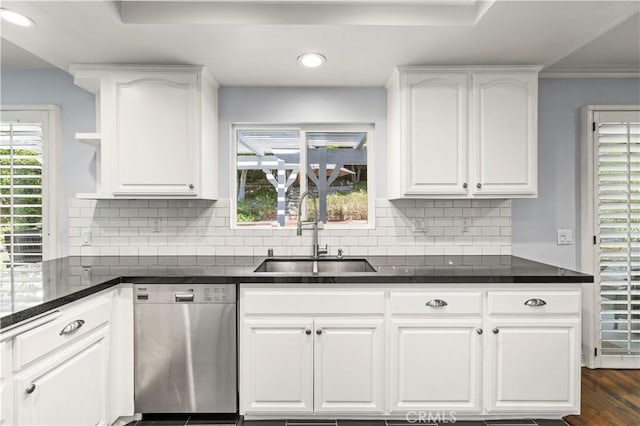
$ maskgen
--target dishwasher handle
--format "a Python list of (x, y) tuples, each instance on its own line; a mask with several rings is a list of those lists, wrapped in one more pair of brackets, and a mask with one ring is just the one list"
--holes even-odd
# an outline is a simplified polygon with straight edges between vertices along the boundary
[(184, 292), (180, 293), (175, 293), (175, 301), (178, 302), (193, 302), (195, 298), (195, 296), (193, 292)]

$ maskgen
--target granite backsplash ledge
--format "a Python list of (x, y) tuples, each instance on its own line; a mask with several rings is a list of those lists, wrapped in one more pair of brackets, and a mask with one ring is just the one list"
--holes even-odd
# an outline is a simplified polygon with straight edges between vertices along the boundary
[[(303, 236), (297, 236), (294, 229), (230, 229), (230, 215), (229, 200), (208, 201), (200, 200), (99, 200), (71, 199), (69, 211), (69, 255), (74, 256), (160, 256), (168, 255), (193, 256), (262, 256), (272, 247), (276, 256), (309, 255), (311, 246), (311, 231), (306, 231)], [(511, 255), (511, 200), (397, 200), (377, 199), (375, 203), (375, 229), (325, 229), (320, 231), (320, 244), (328, 244), (331, 255), (341, 247), (345, 254), (353, 256), (420, 255)], [(426, 232), (414, 233), (413, 228), (416, 220), (424, 220), (427, 227)], [(92, 245), (84, 245), (82, 235), (85, 230), (90, 231)]]

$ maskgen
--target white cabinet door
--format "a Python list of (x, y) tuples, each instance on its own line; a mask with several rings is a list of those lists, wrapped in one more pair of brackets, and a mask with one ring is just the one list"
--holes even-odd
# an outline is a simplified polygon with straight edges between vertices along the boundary
[(244, 320), (240, 355), (241, 371), (241, 404), (245, 413), (313, 413), (313, 320), (309, 319), (275, 320)]
[(489, 349), (489, 362), (487, 375), (489, 399), (487, 410), (491, 412), (548, 412), (575, 413), (579, 412), (580, 371), (580, 336), (578, 319), (562, 319), (554, 320), (538, 318), (528, 319), (495, 319), (490, 321), (491, 330), (487, 330)]
[(409, 74), (405, 76), (404, 91), (404, 125), (402, 131), (405, 140), (403, 146), (405, 150), (403, 154), (404, 170), (389, 170), (389, 173), (404, 173), (404, 186), (403, 191), (405, 196), (418, 195), (434, 195), (467, 194), (467, 120), (468, 98), (468, 73), (454, 74)]
[(382, 413), (384, 409), (384, 349), (383, 320), (325, 319), (315, 318), (314, 369), (315, 413)]
[(477, 73), (473, 75), (473, 102), (471, 126), (472, 141), (470, 145), (472, 173), (473, 179), (469, 184), (475, 195), (535, 195), (537, 191), (537, 72), (512, 73)]
[(478, 333), (482, 324), (481, 318), (475, 319), (412, 319), (392, 320), (391, 339), (391, 370), (390, 374), (391, 402), (391, 412), (451, 410), (458, 412), (481, 412), (482, 335)]
[(45, 359), (31, 369), (27, 369), (15, 377), (14, 382), (17, 424), (22, 425), (94, 425), (106, 423), (106, 403), (107, 397), (106, 386), (107, 374), (106, 367), (108, 352), (107, 336), (109, 331), (107, 327), (73, 345), (58, 355)]
[(196, 195), (199, 188), (199, 133), (197, 79), (197, 73), (155, 73), (144, 74), (122, 75), (118, 76), (115, 82), (115, 95), (116, 109), (115, 114), (116, 148), (115, 157), (117, 162), (114, 187), (114, 195)]

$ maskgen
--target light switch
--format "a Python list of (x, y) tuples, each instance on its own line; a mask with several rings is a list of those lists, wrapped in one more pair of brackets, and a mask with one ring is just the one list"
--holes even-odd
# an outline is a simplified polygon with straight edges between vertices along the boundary
[(573, 233), (571, 229), (558, 229), (557, 232), (557, 244), (560, 245), (572, 245), (573, 243)]

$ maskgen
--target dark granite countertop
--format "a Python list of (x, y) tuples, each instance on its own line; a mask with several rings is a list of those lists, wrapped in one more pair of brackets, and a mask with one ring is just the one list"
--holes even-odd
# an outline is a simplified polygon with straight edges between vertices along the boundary
[(457, 283), (593, 283), (593, 276), (512, 256), (371, 256), (366, 258), (378, 271), (373, 273), (316, 274), (302, 273), (254, 273), (254, 268), (263, 261), (264, 257), (222, 256), (159, 256), (123, 257), (67, 257), (0, 271), (0, 328), (4, 328), (123, 282), (152, 283), (264, 283), (285, 284), (308, 283), (340, 284), (355, 283), (415, 284), (424, 283), (444, 283), (453, 285)]

